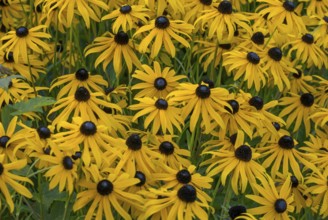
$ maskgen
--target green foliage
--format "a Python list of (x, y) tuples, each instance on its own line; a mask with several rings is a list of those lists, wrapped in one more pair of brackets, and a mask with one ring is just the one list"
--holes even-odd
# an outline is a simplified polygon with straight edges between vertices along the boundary
[(14, 112), (11, 113), (12, 116), (16, 116), (21, 115), (28, 112), (35, 112), (42, 113), (43, 111), (42, 107), (51, 105), (55, 103), (57, 101), (52, 97), (37, 97), (35, 98), (29, 99), (28, 101), (24, 101), (17, 103), (13, 105), (12, 106)]

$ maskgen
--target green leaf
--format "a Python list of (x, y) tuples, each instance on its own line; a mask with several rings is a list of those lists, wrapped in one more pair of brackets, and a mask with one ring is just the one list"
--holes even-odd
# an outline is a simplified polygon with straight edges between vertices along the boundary
[(53, 104), (57, 101), (54, 98), (50, 97), (37, 97), (35, 98), (29, 99), (28, 101), (24, 101), (16, 103), (12, 106), (15, 111), (11, 113), (12, 116), (21, 115), (28, 112), (38, 112), (42, 113), (43, 112), (42, 107), (44, 106), (48, 106)]
[(20, 78), (24, 79), (25, 78), (19, 75), (11, 75), (3, 78), (0, 78), (0, 88), (2, 88), (7, 91), (8, 89), (9, 83), (10, 83), (12, 79), (16, 78)]

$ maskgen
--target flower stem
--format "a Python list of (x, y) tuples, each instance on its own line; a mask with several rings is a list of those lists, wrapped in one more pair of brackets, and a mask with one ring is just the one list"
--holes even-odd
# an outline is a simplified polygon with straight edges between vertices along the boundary
[(225, 195), (221, 211), (220, 217), (222, 220), (227, 213), (228, 207), (229, 206), (232, 195), (231, 178), (230, 174), (229, 177), (226, 182), (227, 190), (225, 194)]

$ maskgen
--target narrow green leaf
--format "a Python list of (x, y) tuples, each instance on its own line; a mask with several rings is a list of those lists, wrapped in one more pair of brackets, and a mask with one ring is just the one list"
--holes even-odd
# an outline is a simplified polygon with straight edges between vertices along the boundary
[(44, 106), (48, 106), (53, 104), (57, 101), (54, 98), (50, 97), (37, 97), (35, 98), (30, 99), (27, 101), (25, 101), (17, 103), (12, 106), (15, 111), (11, 113), (12, 116), (21, 115), (28, 112), (43, 112), (42, 107)]

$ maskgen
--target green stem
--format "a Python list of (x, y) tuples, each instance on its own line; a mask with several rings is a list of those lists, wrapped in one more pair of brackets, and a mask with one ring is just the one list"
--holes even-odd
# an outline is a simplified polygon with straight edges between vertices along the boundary
[(69, 45), (69, 73), (71, 73), (72, 66), (72, 62), (73, 48), (73, 26), (70, 27), (69, 38), (69, 42), (70, 40)]
[(63, 220), (67, 219), (68, 209), (68, 207), (70, 203), (71, 198), (71, 194), (69, 194), (67, 199), (65, 203), (65, 207), (64, 211)]
[(40, 205), (39, 203), (40, 209), (40, 219), (43, 220), (44, 218), (43, 202), (43, 197), (42, 193), (41, 180), (42, 177), (41, 173), (38, 173), (38, 187), (40, 199)]
[(215, 51), (213, 60), (211, 64), (210, 76), (210, 80), (214, 81), (214, 77), (215, 73), (214, 75), (215, 66), (215, 62), (219, 46), (219, 41), (217, 41)]
[(225, 218), (223, 217), (227, 215), (228, 206), (229, 206), (232, 195), (231, 178), (230, 174), (226, 182), (227, 190), (225, 194), (225, 195), (221, 211), (220, 218), (223, 219)]
[(222, 75), (223, 69), (222, 62), (222, 58), (220, 62), (218, 76), (215, 84), (217, 88), (218, 87), (221, 86)]

